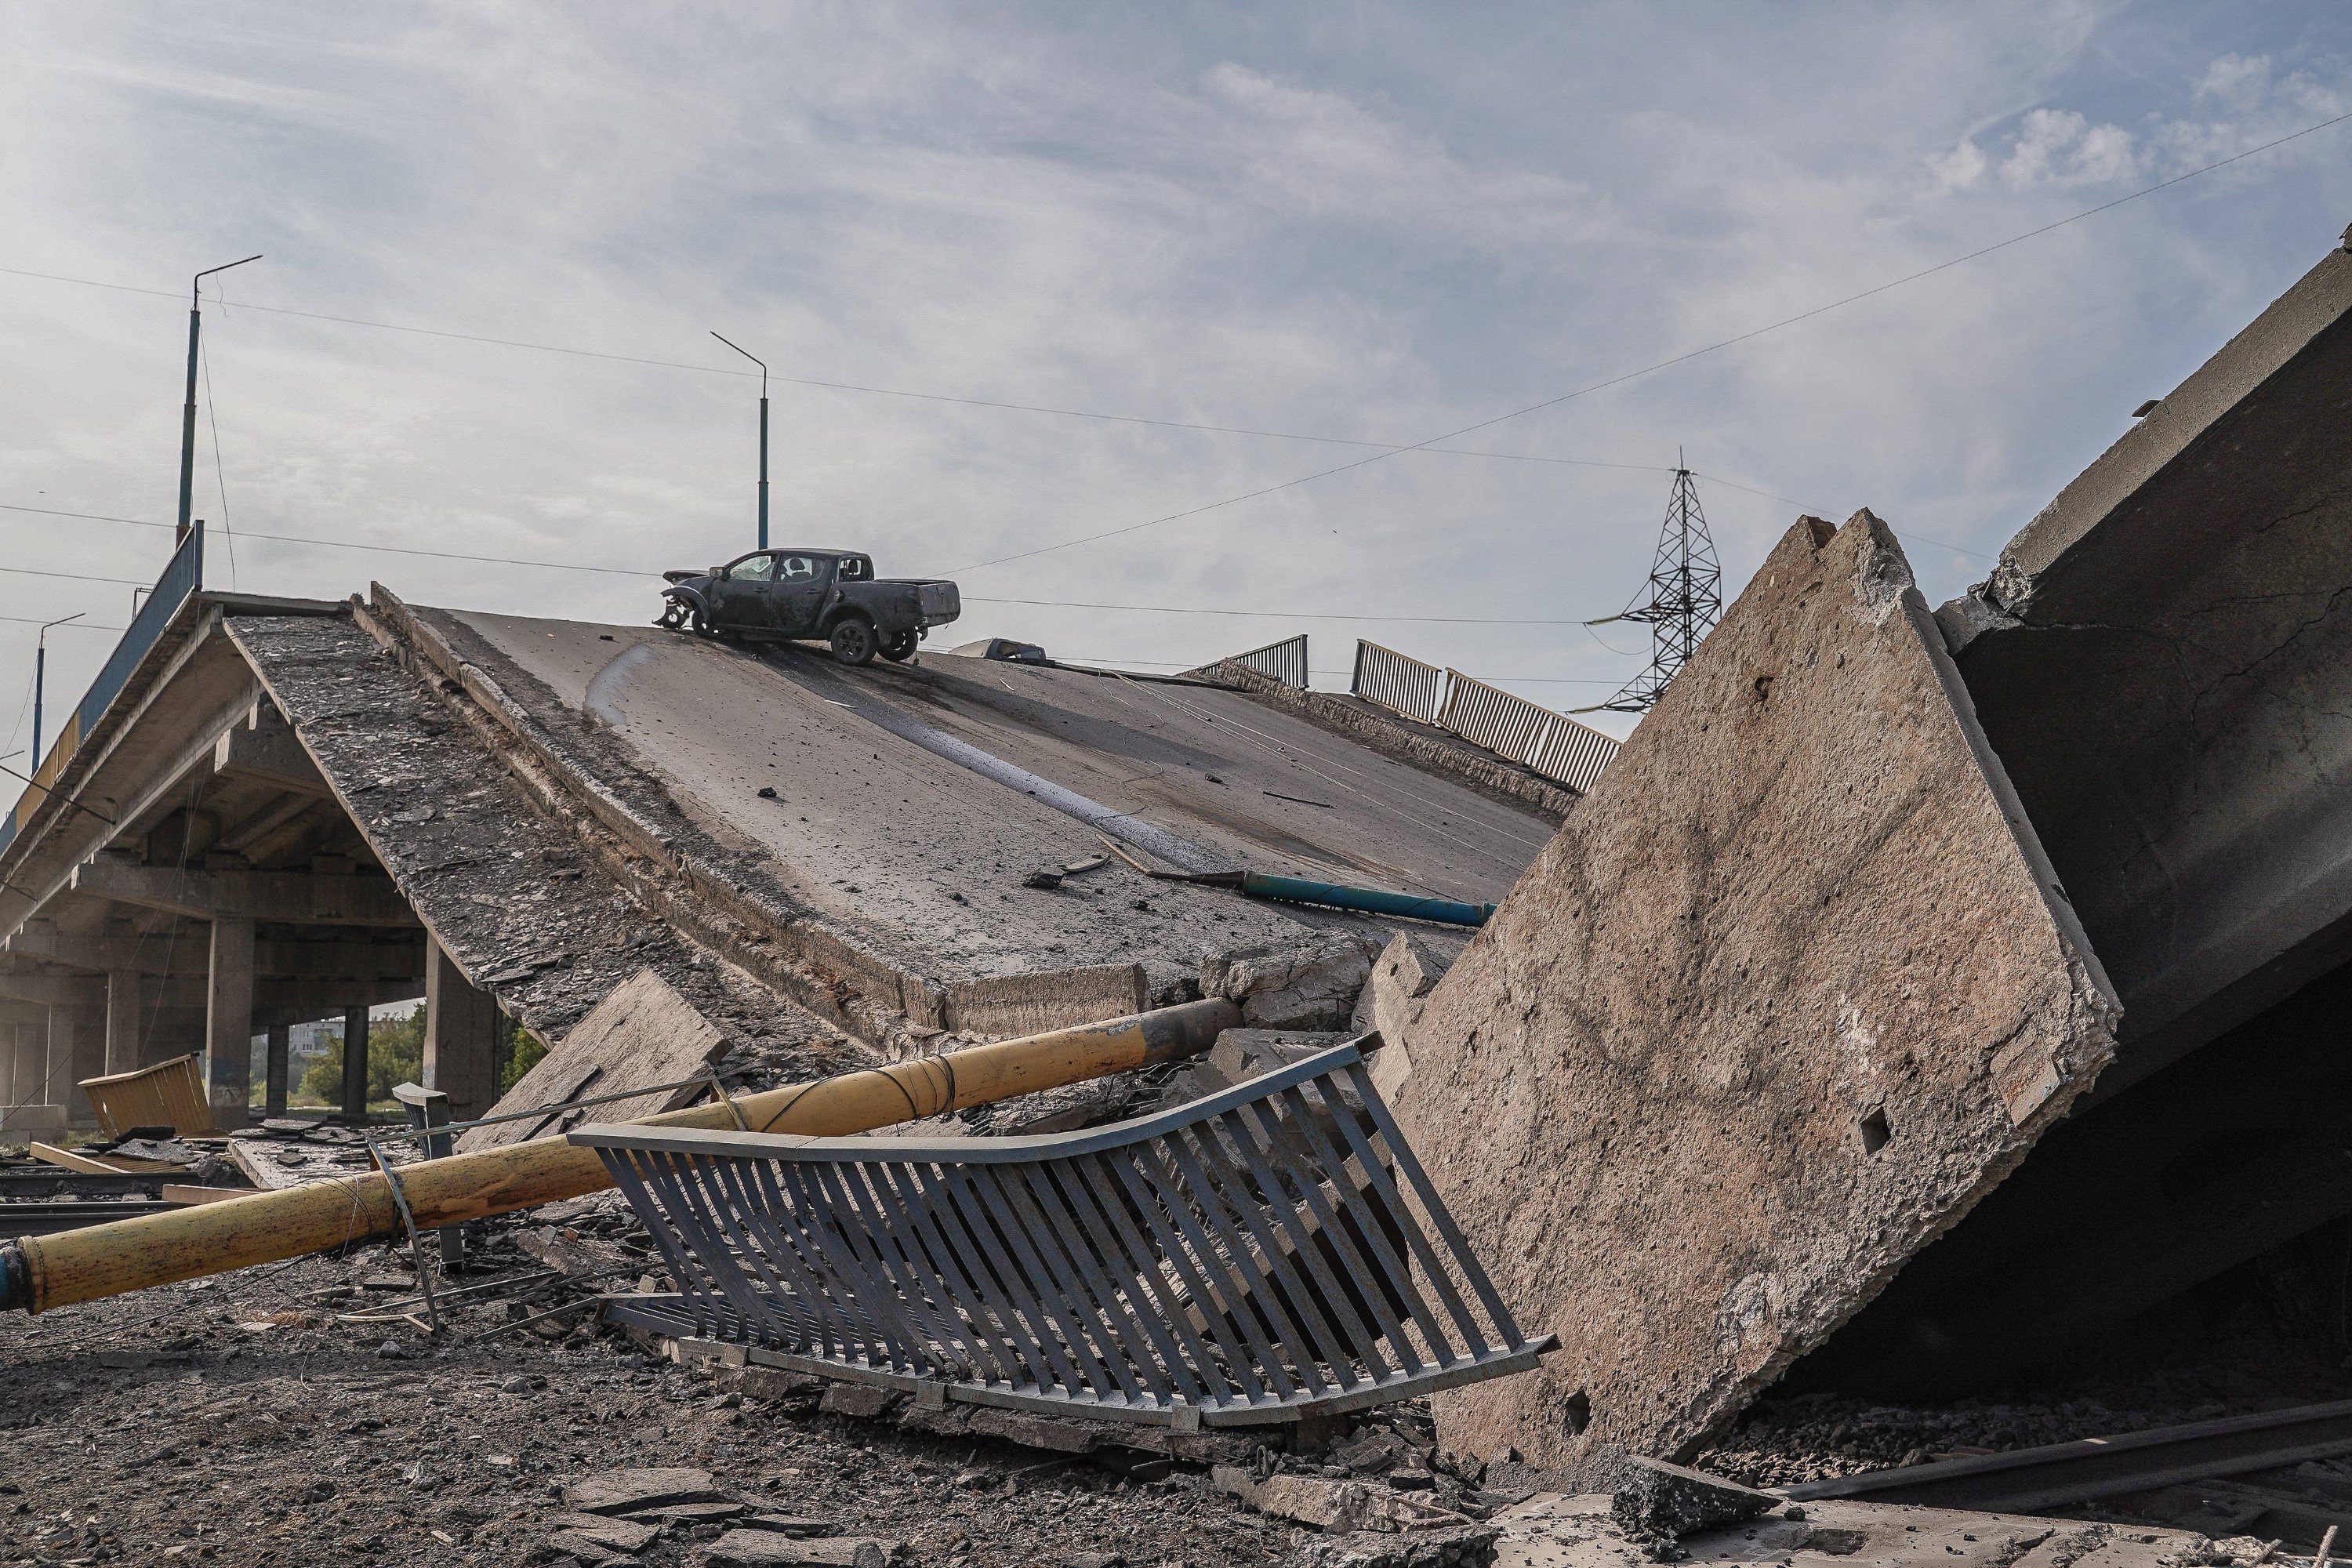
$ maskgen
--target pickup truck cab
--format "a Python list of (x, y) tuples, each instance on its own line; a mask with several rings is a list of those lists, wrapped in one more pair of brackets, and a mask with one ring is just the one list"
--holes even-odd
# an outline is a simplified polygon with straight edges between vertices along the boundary
[(664, 609), (656, 625), (701, 635), (749, 640), (818, 639), (827, 641), (835, 658), (851, 666), (869, 663), (877, 653), (896, 661), (911, 658), (931, 626), (950, 622), (960, 616), (960, 590), (950, 581), (878, 579), (870, 557), (860, 552), (803, 548), (755, 551), (719, 567), (665, 572)]

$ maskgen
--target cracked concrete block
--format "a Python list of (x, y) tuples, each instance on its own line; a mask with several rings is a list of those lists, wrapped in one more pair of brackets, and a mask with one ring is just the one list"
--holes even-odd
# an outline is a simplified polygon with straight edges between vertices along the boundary
[(1573, 1473), (1603, 1446), (1683, 1458), (1882, 1289), (1894, 1273), (2000, 1182), (2112, 1057), (2116, 1005), (1991, 753), (1893, 534), (1865, 511), (1840, 530), (1807, 518), (1790, 531), (1616, 760), (1402, 1032), (1412, 1067), (1392, 1100), (1404, 1130), (1525, 1329), (1557, 1332), (1561, 1347), (1536, 1373), (1435, 1395), (1442, 1442), (1459, 1452), (1516, 1445), (1533, 1466)]
[(1241, 1005), (1247, 1026), (1265, 1029), (1334, 1029), (1346, 1026), (1379, 949), (1372, 940), (1353, 932), (1328, 932), (1318, 941), (1279, 947), (1256, 947), (1214, 956), (1203, 962), (1200, 986), (1204, 996), (1223, 996)]
[(1397, 1037), (1403, 1026), (1419, 1015), (1418, 1002), (1426, 995), (1459, 955), (1461, 942), (1441, 943), (1418, 931), (1396, 932), (1375, 962), (1349, 1024), (1358, 1034), (1378, 1029), (1390, 1038)]
[(903, 1396), (888, 1387), (860, 1384), (836, 1383), (826, 1388), (819, 1402), (819, 1409), (824, 1413), (867, 1419), (876, 1418), (888, 1414)]
[(1416, 1531), (1445, 1528), (1467, 1522), (1461, 1516), (1382, 1487), (1356, 1480), (1280, 1472), (1262, 1479), (1238, 1465), (1218, 1464), (1212, 1466), (1212, 1486), (1268, 1516), (1287, 1519), (1334, 1533), (1362, 1531)]
[(1630, 1536), (1649, 1541), (1674, 1541), (1692, 1532), (1755, 1519), (1780, 1504), (1780, 1498), (1705, 1473), (1647, 1458), (1629, 1455), (1615, 1462), (1616, 1476), (1612, 1484), (1612, 1517)]

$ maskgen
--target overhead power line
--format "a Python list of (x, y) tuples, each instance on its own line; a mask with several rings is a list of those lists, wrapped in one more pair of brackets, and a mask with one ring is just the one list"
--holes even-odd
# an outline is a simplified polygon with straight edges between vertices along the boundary
[(12, 566), (0, 566), (0, 573), (27, 575), (56, 579), (98, 583), (144, 588), (148, 584), (141, 580), (33, 569)]
[[(1418, 451), (1496, 460), (1647, 472), (1673, 472), (1667, 465), (1442, 447), (1428, 443), (1406, 444), (1264, 428), (1176, 420), (803, 377), (774, 375), (772, 381), (799, 386), (965, 406), (1187, 431), (1380, 449), (1391, 452)], [(235, 309), (335, 324), (655, 368), (750, 379), (754, 374), (725, 366), (625, 354), (571, 346), (388, 322), (266, 305), (240, 303)], [(0, 274), (149, 296), (178, 299), (176, 292), (22, 268), (0, 267)]]
[(1382, 450), (1352, 461), (1153, 519), (954, 568), (958, 574), (1003, 564), (1191, 518), (1362, 468), (1404, 452), (1424, 450), (1497, 425), (1564, 404), (1757, 339), (1933, 276), (2098, 215), (2301, 138), (2352, 120), (2349, 111), (2064, 217), (1842, 298), (1716, 342), (1443, 434), (1423, 442)]
[[(79, 621), (63, 623), (72, 629), (118, 633), (124, 631), (125, 627)], [(9, 616), (0, 616), (0, 622), (34, 625), (49, 625), (38, 617)]]
[[(1478, 625), (1578, 626), (1578, 619), (1528, 619), (1506, 617), (1405, 616), (1071, 602), (965, 595), (969, 602), (1149, 613), (1285, 619)], [(643, 578), (658, 576), (656, 570), (592, 565), (577, 563), (484, 555), (257, 532), (249, 529), (239, 534), (242, 538), (485, 563), (496, 563)], [(160, 529), (172, 528), (171, 523), (0, 503), (0, 510)], [(0, 570), (135, 586), (147, 585), (139, 580), (33, 571), (2, 566)]]

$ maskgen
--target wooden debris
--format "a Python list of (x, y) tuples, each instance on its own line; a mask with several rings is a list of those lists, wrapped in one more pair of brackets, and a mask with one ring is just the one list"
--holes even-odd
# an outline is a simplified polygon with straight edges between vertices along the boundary
[[(691, 1004), (649, 966), (615, 987), (499, 1100), (490, 1114), (504, 1115), (688, 1079), (719, 1059), (728, 1048), (724, 1036)], [(459, 1152), (470, 1152), (560, 1132), (590, 1113), (555, 1110), (545, 1117), (469, 1129), (456, 1141)], [(603, 1120), (627, 1121), (692, 1104), (704, 1091), (692, 1086), (600, 1109), (596, 1114)]]

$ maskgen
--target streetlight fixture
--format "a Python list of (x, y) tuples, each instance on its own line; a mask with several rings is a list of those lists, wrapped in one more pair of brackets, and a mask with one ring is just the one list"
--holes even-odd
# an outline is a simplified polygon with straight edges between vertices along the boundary
[(200, 292), (202, 278), (262, 258), (259, 254), (195, 274), (192, 285), (192, 301), (180, 472), (179, 500), (175, 547), (185, 541), (191, 528), (194, 451), (196, 415), (196, 395), (200, 331)]
[(762, 361), (713, 331), (710, 335), (761, 367), (761, 390), (760, 401), (760, 448), (758, 498), (758, 548), (765, 550), (769, 542), (769, 428), (768, 368)]
[(31, 763), (35, 772), (38, 772), (43, 754), (41, 745), (46, 655), (46, 631), (51, 627), (80, 619), (86, 612), (78, 612), (73, 615), (46, 623), (40, 627), (37, 642), (37, 666), (33, 709)]

